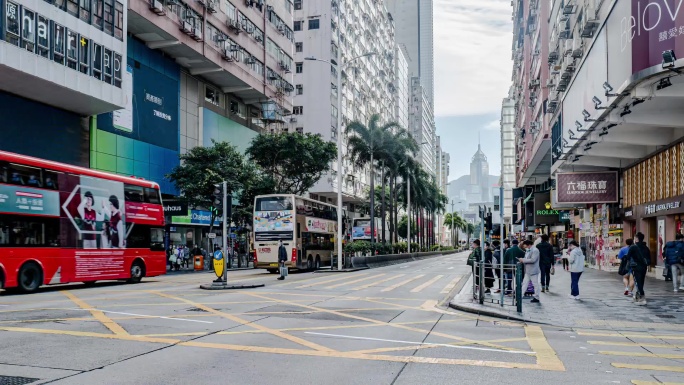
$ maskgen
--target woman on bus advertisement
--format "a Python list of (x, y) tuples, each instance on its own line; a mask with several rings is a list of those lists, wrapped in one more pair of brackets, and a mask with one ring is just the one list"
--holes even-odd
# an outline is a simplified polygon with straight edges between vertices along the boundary
[(84, 177), (66, 176), (63, 184), (64, 190), (61, 194), (62, 208), (65, 214), (63, 221), (70, 224), (63, 228), (67, 230), (66, 243), (87, 249), (125, 248), (125, 236), (126, 232), (125, 217), (123, 209), (124, 195), (123, 183), (114, 181)]

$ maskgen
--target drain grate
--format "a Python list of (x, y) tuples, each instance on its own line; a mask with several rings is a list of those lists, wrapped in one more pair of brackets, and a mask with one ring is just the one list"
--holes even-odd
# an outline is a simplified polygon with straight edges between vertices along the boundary
[(668, 319), (672, 319), (676, 318), (676, 317), (672, 315), (668, 315), (659, 314), (655, 315), (660, 318)]
[(208, 311), (200, 308), (189, 308), (191, 309), (187, 309), (187, 311), (200, 312), (206, 312)]
[(0, 385), (20, 385), (29, 384), (33, 382), (40, 380), (36, 378), (32, 378), (13, 376), (6, 376), (0, 375)]

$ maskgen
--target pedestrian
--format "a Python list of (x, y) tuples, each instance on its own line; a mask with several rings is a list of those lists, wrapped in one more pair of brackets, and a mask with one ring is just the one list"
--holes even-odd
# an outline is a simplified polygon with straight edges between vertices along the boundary
[(650, 250), (644, 241), (645, 235), (639, 231), (636, 235), (637, 242), (629, 248), (627, 255), (634, 278), (636, 286), (634, 292), (634, 301), (636, 305), (643, 306), (647, 304), (645, 296), (644, 284), (647, 270), (651, 263), (651, 254)]
[[(499, 286), (501, 286), (502, 278), (500, 270), (500, 263), (503, 263), (501, 250), (500, 247), (501, 243), (497, 240), (494, 240), (492, 243), (493, 252), (492, 257), (492, 267), (493, 273), (499, 283)], [(502, 289), (498, 288), (493, 293), (500, 293)]]
[(530, 240), (523, 241), (523, 249), (526, 255), (522, 258), (518, 258), (518, 261), (524, 264), (525, 273), (522, 285), (522, 289), (525, 290), (528, 286), (531, 281), (535, 289), (531, 303), (539, 303), (539, 292), (540, 294), (539, 275), (540, 271), (539, 264), (540, 262), (539, 251), (535, 246), (533, 248), (534, 242)]
[(494, 285), (494, 274), (492, 270), (493, 260), (493, 252), (491, 246), (489, 242), (485, 242), (484, 255), (484, 263), (485, 285), (486, 291), (485, 289), (485, 294), (491, 294), (491, 289)]
[(543, 234), (540, 238), (541, 242), (535, 246), (539, 249), (540, 257), (541, 283), (541, 292), (549, 292), (550, 278), (555, 259), (553, 250), (553, 246), (549, 242), (549, 237), (547, 234)]
[[(682, 276), (682, 280), (679, 280), (679, 275), (684, 275), (684, 235), (678, 233), (676, 236), (675, 241), (666, 242), (664, 253), (664, 257), (670, 268), (674, 290), (676, 294), (680, 289), (684, 291), (684, 276)], [(678, 281), (680, 282), (681, 286), (678, 286)]]
[(505, 251), (504, 256), (504, 275), (506, 290), (506, 295), (512, 295), (513, 291), (512, 292), (513, 287), (512, 283), (515, 269), (517, 263), (520, 258), (524, 258), (525, 253), (519, 246), (519, 240), (512, 240), (512, 246)]
[(476, 262), (480, 264), (482, 256), (482, 251), (480, 247), (480, 239), (476, 239), (471, 243), (472, 247), (472, 250), (467, 260), (467, 264), (471, 267), (471, 271), (475, 282), (475, 289), (478, 290), (481, 280), (479, 274), (475, 269)]
[(623, 281), (625, 288), (624, 295), (629, 296), (633, 295), (634, 285), (634, 280), (632, 272), (629, 266), (629, 262), (628, 258), (626, 258), (630, 247), (633, 245), (633, 239), (630, 238), (625, 240), (625, 246), (621, 248), (618, 254), (618, 257), (621, 261), (621, 267), (624, 263), (624, 270)]
[(285, 278), (284, 269), (286, 269), (285, 264), (287, 260), (287, 252), (285, 246), (284, 246), (282, 241), (279, 241), (278, 255), (278, 259), (280, 266), (280, 276), (277, 280), (284, 280)]
[(569, 252), (570, 252), (568, 248), (567, 247), (563, 249), (562, 254), (562, 265), (564, 270), (569, 271), (569, 259), (568, 261)]
[(571, 277), (571, 297), (576, 300), (579, 300), (579, 285), (578, 287), (579, 280), (584, 270), (585, 261), (585, 257), (582, 251), (577, 242), (573, 240), (569, 243), (569, 247), (570, 253), (569, 258)]
[(171, 264), (171, 271), (176, 270), (176, 271), (179, 270), (178, 259), (178, 251), (176, 248), (172, 248), (172, 253), (169, 259)]

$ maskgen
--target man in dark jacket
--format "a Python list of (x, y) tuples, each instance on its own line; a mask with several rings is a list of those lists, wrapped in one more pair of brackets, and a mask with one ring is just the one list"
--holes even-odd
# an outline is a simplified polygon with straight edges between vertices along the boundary
[(512, 284), (514, 267), (518, 262), (518, 258), (525, 258), (525, 252), (519, 248), (518, 244), (519, 244), (518, 240), (512, 240), (512, 246), (508, 249), (507, 249), (504, 255), (504, 262), (506, 289), (506, 294), (512, 294)]
[(281, 274), (278, 280), (283, 280), (286, 278), (283, 274), (283, 269), (287, 267), (285, 267), (285, 263), (287, 260), (287, 252), (285, 247), (282, 242), (282, 241), (279, 242), (278, 255), (278, 261), (281, 268), (280, 274), (281, 272)]
[(541, 242), (536, 246), (540, 253), (541, 284), (541, 292), (549, 292), (550, 276), (550, 272), (555, 260), (553, 249), (552, 245), (549, 242), (549, 236), (545, 234), (541, 234)]
[(678, 286), (679, 275), (684, 273), (684, 264), (681, 262), (684, 261), (684, 235), (677, 233), (674, 241), (666, 242), (664, 249), (664, 257), (666, 264), (666, 268), (669, 269), (673, 283), (675, 293), (684, 288), (684, 276), (682, 280), (682, 287)]
[(636, 235), (637, 242), (629, 248), (627, 255), (630, 261), (629, 266), (631, 267), (638, 290), (634, 290), (634, 301), (636, 305), (646, 305), (644, 287), (646, 272), (651, 263), (651, 254), (649, 249), (644, 240), (645, 235), (639, 231)]

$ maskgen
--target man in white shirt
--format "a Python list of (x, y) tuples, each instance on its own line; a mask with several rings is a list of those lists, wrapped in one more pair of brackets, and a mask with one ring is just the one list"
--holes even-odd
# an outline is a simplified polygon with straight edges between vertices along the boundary
[(531, 281), (535, 289), (531, 303), (539, 303), (540, 286), (539, 281), (540, 269), (539, 265), (540, 255), (539, 250), (533, 246), (534, 244), (531, 240), (527, 240), (522, 243), (522, 248), (525, 252), (525, 257), (517, 259), (524, 264), (525, 273), (521, 288), (524, 293)]

